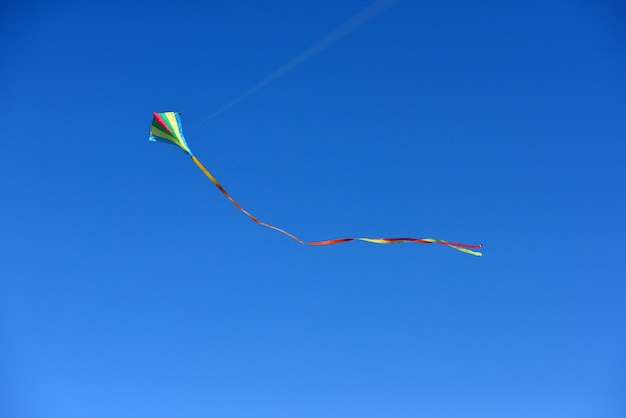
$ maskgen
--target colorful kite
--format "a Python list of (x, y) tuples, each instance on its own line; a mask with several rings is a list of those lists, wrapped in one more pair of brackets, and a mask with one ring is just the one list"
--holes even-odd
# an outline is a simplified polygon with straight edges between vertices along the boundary
[(322, 241), (304, 241), (292, 234), (284, 230), (259, 220), (238, 204), (227, 192), (214, 177), (201, 163), (194, 155), (187, 144), (183, 135), (179, 112), (154, 112), (149, 140), (163, 142), (177, 146), (189, 155), (193, 161), (209, 179), (226, 197), (233, 204), (253, 221), (260, 225), (277, 231), (288, 236), (301, 244), (315, 246), (320, 246), (336, 244), (356, 240), (379, 244), (394, 244), (404, 242), (445, 245), (466, 253), (477, 256), (482, 256), (481, 252), (471, 250), (474, 249), (483, 248), (481, 244), (472, 245), (446, 241), (432, 238), (341, 238)]

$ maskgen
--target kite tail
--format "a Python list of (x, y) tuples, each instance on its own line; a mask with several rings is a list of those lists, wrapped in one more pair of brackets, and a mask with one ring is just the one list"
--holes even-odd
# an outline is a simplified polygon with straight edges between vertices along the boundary
[(230, 202), (242, 212), (246, 215), (254, 222), (262, 226), (275, 230), (288, 236), (293, 239), (299, 243), (304, 244), (305, 242), (294, 235), (288, 232), (270, 224), (261, 221), (251, 214), (235, 201), (221, 185), (217, 180), (202, 164), (195, 156), (190, 156), (194, 162), (203, 172), (209, 179), (226, 197)]
[(352, 241), (362, 241), (379, 244), (395, 244), (405, 242), (445, 245), (462, 252), (476, 256), (482, 256), (481, 252), (471, 250), (482, 248), (482, 244), (466, 244), (451, 242), (433, 238), (341, 238), (322, 241), (304, 241), (292, 234), (282, 229), (267, 223), (261, 221), (246, 210), (233, 199), (217, 180), (202, 164), (194, 155), (190, 155), (193, 161), (213, 184), (221, 191), (230, 202), (254, 222), (260, 225), (277, 231), (291, 238), (301, 244), (313, 246), (323, 246), (337, 244)]
[(420, 239), (416, 238), (342, 238), (338, 239), (335, 239), (323, 241), (318, 241), (306, 242), (307, 245), (313, 245), (317, 246), (330, 245), (357, 240), (362, 241), (379, 244), (395, 244), (405, 242), (446, 245), (459, 251), (476, 256), (482, 256), (481, 252), (471, 250), (482, 248), (482, 244), (465, 244), (453, 242), (448, 242), (443, 240), (432, 238), (424, 238)]

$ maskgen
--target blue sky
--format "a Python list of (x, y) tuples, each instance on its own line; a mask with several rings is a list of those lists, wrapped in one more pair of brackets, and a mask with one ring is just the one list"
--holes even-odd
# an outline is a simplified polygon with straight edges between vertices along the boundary
[[(65, 417), (623, 417), (626, 413), (626, 275), (622, 243), (626, 235), (626, 140), (626, 11), (619, 1), (381, 1), (386, 7), (308, 54), (309, 49), (372, 4), (370, 0), (233, 2), (25, 2), (2, 6), (0, 84), (2, 112), (0, 282), (0, 413), (14, 418)], [(240, 203), (258, 217), (310, 241), (349, 236), (415, 236), (484, 244), (484, 257), (477, 258), (440, 246), (351, 243), (321, 248), (301, 246), (282, 235), (254, 224), (232, 206), (179, 149), (147, 142), (152, 111), (180, 110), (190, 148)], [(218, 115), (210, 117), (295, 59), (296, 64)]]

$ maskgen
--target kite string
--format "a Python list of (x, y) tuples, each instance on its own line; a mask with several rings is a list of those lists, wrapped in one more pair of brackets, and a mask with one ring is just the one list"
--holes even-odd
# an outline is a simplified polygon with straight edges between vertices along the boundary
[(193, 127), (203, 124), (246, 99), (269, 84), (273, 82), (319, 53), (342, 38), (377, 16), (400, 0), (375, 0), (325, 36), (300, 53), (255, 85), (204, 119), (192, 126)]
[(471, 250), (474, 249), (482, 248), (482, 244), (466, 244), (451, 242), (433, 238), (341, 238), (322, 241), (312, 241), (306, 242), (286, 231), (273, 225), (263, 222), (258, 219), (246, 210), (234, 200), (217, 180), (194, 155), (190, 157), (206, 176), (226, 197), (230, 202), (254, 222), (260, 225), (277, 231), (291, 238), (301, 244), (313, 246), (321, 246), (332, 245), (352, 241), (362, 241), (379, 244), (394, 244), (404, 242), (445, 245), (462, 252), (477, 256), (482, 256), (481, 252)]

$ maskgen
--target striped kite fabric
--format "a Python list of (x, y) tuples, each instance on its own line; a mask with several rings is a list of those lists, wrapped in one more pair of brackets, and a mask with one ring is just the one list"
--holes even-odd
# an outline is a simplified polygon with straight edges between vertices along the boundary
[(182, 126), (180, 120), (180, 112), (154, 112), (152, 124), (150, 132), (149, 141), (162, 142), (178, 146), (189, 155), (194, 156), (187, 144), (182, 131)]

